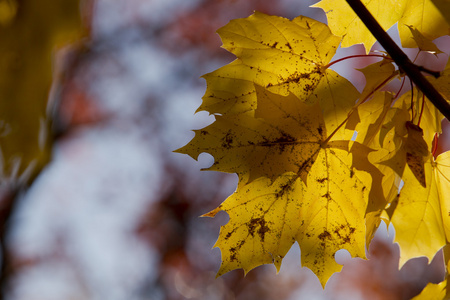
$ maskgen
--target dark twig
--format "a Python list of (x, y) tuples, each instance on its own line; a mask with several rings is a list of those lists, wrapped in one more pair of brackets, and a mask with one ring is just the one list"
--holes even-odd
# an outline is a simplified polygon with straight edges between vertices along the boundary
[(15, 209), (17, 202), (17, 194), (19, 190), (18, 187), (6, 186), (1, 190), (0, 201), (0, 242), (1, 258), (0, 281), (0, 300), (5, 299), (5, 290), (7, 289), (8, 283), (7, 282), (10, 276), (11, 269), (10, 262), (10, 254), (7, 245), (6, 240), (7, 234), (11, 221), (11, 217)]
[[(407, 56), (389, 36), (379, 24), (367, 9), (361, 2), (360, 0), (346, 0), (347, 2), (369, 30), (382, 46), (395, 62), (398, 66), (425, 95), (442, 114), (450, 121), (450, 105), (433, 86), (421, 73), (422, 70), (430, 74), (430, 71), (418, 66), (411, 62)], [(436, 71), (432, 75), (436, 77)]]

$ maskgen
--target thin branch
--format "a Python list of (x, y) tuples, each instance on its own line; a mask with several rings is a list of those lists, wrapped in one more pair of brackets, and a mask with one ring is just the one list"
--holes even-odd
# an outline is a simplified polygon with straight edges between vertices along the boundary
[(419, 67), (412, 63), (407, 56), (390, 37), (378, 23), (368, 10), (361, 2), (360, 0), (346, 0), (350, 6), (378, 41), (399, 67), (414, 83), (426, 96), (441, 113), (450, 121), (450, 105), (433, 86), (420, 72), (426, 70), (422, 67)]
[(11, 269), (10, 252), (6, 244), (6, 239), (9, 228), (11, 222), (11, 218), (17, 204), (17, 200), (18, 188), (9, 185), (3, 187), (0, 191), (0, 245), (1, 255), (0, 278), (0, 300), (6, 299), (5, 295), (8, 285), (8, 280), (10, 276)]

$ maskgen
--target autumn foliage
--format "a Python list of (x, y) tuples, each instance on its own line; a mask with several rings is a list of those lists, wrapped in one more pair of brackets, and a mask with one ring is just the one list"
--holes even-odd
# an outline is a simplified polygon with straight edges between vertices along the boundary
[[(257, 12), (247, 18), (233, 20), (218, 30), (224, 48), (237, 57), (233, 62), (203, 76), (208, 85), (199, 110), (215, 115), (215, 123), (196, 131), (192, 141), (177, 151), (195, 158), (205, 152), (214, 156), (214, 163), (207, 170), (239, 174), (239, 181), (236, 191), (218, 207), (204, 216), (213, 217), (220, 211), (227, 212), (231, 220), (221, 228), (217, 244), (222, 254), (222, 262), (218, 275), (240, 268), (247, 272), (261, 264), (273, 264), (279, 269), (286, 254), (296, 241), (300, 245), (302, 265), (312, 269), (324, 287), (332, 274), (341, 270), (342, 266), (335, 261), (335, 252), (344, 248), (354, 257), (366, 258), (366, 251), (381, 221), (393, 224), (396, 230), (396, 241), (400, 246), (400, 268), (411, 258), (425, 256), (430, 262), (436, 253), (450, 242), (450, 152), (445, 152), (435, 157), (436, 142), (441, 131), (442, 113), (415, 87), (405, 94), (381, 89), (393, 79), (405, 80), (405, 75), (388, 53), (369, 53), (375, 40), (344, 0), (325, 0), (315, 5), (326, 11), (329, 25), (301, 16), (290, 20)], [(431, 40), (449, 33), (449, 10), (442, 9), (446, 1), (408, 1), (390, 0), (391, 9), (386, 10), (386, 1), (363, 1), (385, 30), (397, 23), (402, 45), (437, 54), (441, 52)], [(361, 94), (347, 79), (331, 69), (333, 57), (339, 45), (345, 47), (362, 42), (369, 56), (379, 57), (379, 61), (360, 70), (366, 79), (366, 85)], [(446, 100), (450, 100), (450, 62), (437, 76), (426, 76)], [(442, 299), (448, 294), (445, 280), (438, 285), (430, 284), (420, 297), (436, 294)]]

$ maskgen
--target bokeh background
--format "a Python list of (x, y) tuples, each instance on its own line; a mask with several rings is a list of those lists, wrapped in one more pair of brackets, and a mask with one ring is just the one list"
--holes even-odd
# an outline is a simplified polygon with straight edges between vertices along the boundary
[[(84, 0), (81, 7), (87, 34), (81, 41), (58, 49), (55, 53), (55, 65), (61, 74), (52, 90), (59, 90), (55, 129), (56, 134), (51, 161), (29, 188), (18, 195), (7, 236), (7, 244), (11, 271), (3, 288), (5, 299), (24, 300), (151, 300), (206, 299), (217, 300), (246, 299), (408, 299), (420, 292), (428, 282), (440, 282), (444, 277), (443, 258), (440, 252), (430, 264), (425, 258), (413, 259), (398, 270), (399, 248), (393, 241), (395, 230), (382, 224), (369, 250), (369, 260), (353, 259), (344, 251), (339, 251), (336, 260), (344, 266), (342, 272), (332, 276), (324, 291), (312, 271), (301, 267), (299, 246), (295, 244), (285, 259), (279, 275), (273, 265), (260, 266), (244, 276), (242, 269), (214, 278), (220, 264), (220, 250), (212, 248), (217, 238), (220, 226), (227, 222), (228, 216), (222, 212), (214, 219), (198, 217), (219, 205), (235, 188), (238, 179), (234, 175), (198, 171), (212, 163), (213, 158), (205, 153), (197, 161), (172, 151), (186, 144), (193, 136), (191, 129), (198, 129), (213, 121), (205, 112), (194, 114), (206, 87), (200, 76), (232, 61), (233, 56), (220, 48), (221, 42), (215, 31), (235, 18), (246, 17), (255, 10), (283, 16), (291, 19), (302, 14), (326, 23), (326, 16), (321, 9), (309, 7), (315, 0)], [(350, 79), (361, 92), (365, 81), (361, 73), (354, 70), (375, 61), (368, 59), (354, 59), (332, 66), (335, 70)], [(421, 53), (417, 62), (435, 69), (443, 69), (449, 53), (436, 56)], [(339, 49), (336, 58), (363, 53), (363, 46), (357, 45), (347, 49)], [(447, 52), (450, 42), (447, 36), (436, 41)], [(448, 150), (447, 138), (441, 137), (439, 151)], [(408, 54), (414, 58), (418, 50), (409, 50)], [(393, 91), (400, 85), (389, 86)], [(395, 37), (394, 29), (389, 32)]]

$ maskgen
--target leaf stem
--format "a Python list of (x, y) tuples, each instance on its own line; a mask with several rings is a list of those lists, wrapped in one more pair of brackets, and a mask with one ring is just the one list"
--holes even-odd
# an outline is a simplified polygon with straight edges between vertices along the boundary
[(433, 144), (432, 155), (435, 159), (436, 155), (436, 153), (438, 145), (438, 141), (439, 137), (438, 133), (435, 133)]
[(379, 57), (387, 59), (390, 58), (385, 55), (379, 54), (360, 54), (358, 55), (352, 55), (348, 56), (338, 59), (335, 61), (331, 62), (324, 67), (326, 69), (333, 65), (334, 64), (347, 59), (361, 57)]
[(402, 90), (405, 83), (405, 76), (404, 78), (403, 76), (401, 85), (399, 89), (395, 95), (394, 99), (398, 98), (400, 94), (401, 90)]
[(373, 16), (361, 2), (360, 0), (346, 0), (346, 1), (378, 41), (403, 72), (404, 71), (407, 75), (445, 117), (450, 121), (450, 105), (426, 78), (422, 75), (421, 71), (425, 71), (424, 68), (419, 67), (410, 61), (408, 57), (390, 37), (379, 24)]
[(422, 105), (421, 110), (419, 116), (418, 124), (416, 125), (420, 126), (420, 124), (422, 117), (424, 109), (425, 103), (425, 96), (426, 95), (422, 94)]

